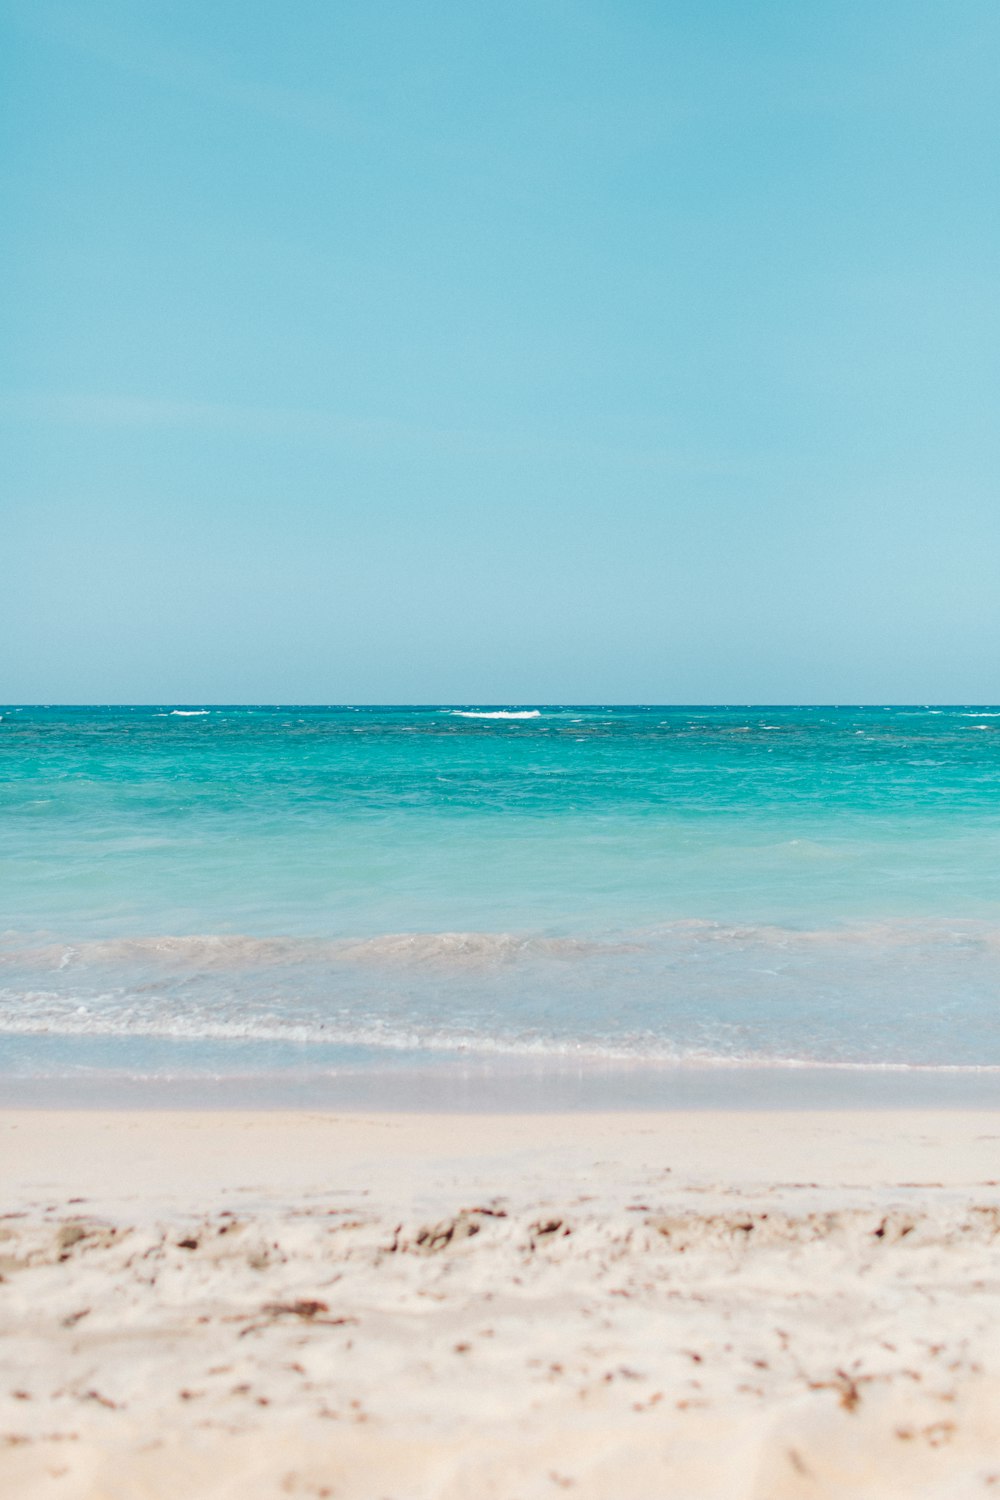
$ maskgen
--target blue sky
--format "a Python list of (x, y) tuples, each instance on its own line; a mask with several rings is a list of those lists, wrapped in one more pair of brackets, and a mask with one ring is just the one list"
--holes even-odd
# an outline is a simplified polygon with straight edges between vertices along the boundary
[(1000, 696), (1000, 422), (999, 11), (993, 0), (755, 0), (508, 0), (503, 5), (381, 0), (0, 1), (2, 120), (0, 370), (1, 699), (9, 701), (996, 701)]

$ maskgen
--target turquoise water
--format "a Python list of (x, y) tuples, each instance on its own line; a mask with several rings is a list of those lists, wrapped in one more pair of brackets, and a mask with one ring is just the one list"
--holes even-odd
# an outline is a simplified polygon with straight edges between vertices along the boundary
[(289, 1070), (306, 1075), (474, 1059), (485, 1067), (527, 1059), (535, 1069), (636, 1063), (1000, 1067), (1000, 710), (993, 708), (203, 708), (3, 708), (0, 723), (1, 882), (0, 1070), (11, 1075), (231, 1076)]

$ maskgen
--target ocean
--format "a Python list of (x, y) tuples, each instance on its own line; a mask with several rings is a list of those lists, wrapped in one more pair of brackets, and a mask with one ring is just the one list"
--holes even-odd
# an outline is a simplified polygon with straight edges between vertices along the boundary
[(414, 1097), (564, 1100), (582, 1094), (614, 1104), (690, 1096), (695, 1083), (725, 1098), (750, 1074), (767, 1094), (796, 1072), (829, 1078), (934, 1075), (1000, 1099), (1000, 709), (992, 707), (248, 707), (170, 706), (0, 709), (0, 1088), (13, 1098), (42, 1085), (63, 1097), (241, 1097), (305, 1102)]

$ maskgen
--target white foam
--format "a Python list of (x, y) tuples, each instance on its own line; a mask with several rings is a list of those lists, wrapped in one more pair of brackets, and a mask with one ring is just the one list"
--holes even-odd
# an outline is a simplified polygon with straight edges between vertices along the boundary
[(577, 1040), (552, 1036), (486, 1036), (465, 1031), (430, 1027), (406, 1029), (374, 1019), (356, 1024), (285, 1022), (271, 1015), (249, 1020), (218, 1019), (204, 1014), (140, 1017), (132, 1011), (98, 1012), (64, 1006), (57, 997), (37, 993), (29, 998), (37, 1002), (51, 1002), (47, 1011), (32, 1018), (0, 1014), (0, 1036), (22, 1036), (130, 1038), (179, 1042), (268, 1043), (361, 1048), (390, 1053), (459, 1054), (465, 1057), (520, 1059), (552, 1064), (617, 1065), (629, 1067), (795, 1070), (843, 1073), (998, 1075), (1000, 1064), (930, 1063), (903, 1061), (834, 1060), (753, 1052), (723, 1053), (701, 1047), (659, 1042), (641, 1034), (612, 1041), (602, 1037)]
[(541, 716), (540, 711), (536, 709), (530, 710), (498, 710), (494, 711), (452, 710), (453, 716), (481, 719), (533, 719)]
[[(400, 932), (350, 938), (197, 934), (53, 941), (42, 934), (0, 933), (0, 1036), (159, 1038), (187, 1044), (269, 1043), (317, 1046), (324, 1057), (331, 1046), (443, 1054), (605, 1063), (824, 1068), (871, 1071), (999, 1071), (989, 1011), (1000, 970), (1000, 921), (987, 919), (891, 918), (809, 929), (688, 918), (598, 937), (479, 931)], [(968, 1019), (976, 1029), (951, 1049), (947, 997), (966, 993), (972, 1006)], [(858, 1015), (871, 1010), (860, 1044), (849, 1043)]]
[(175, 710), (170, 711), (170, 716), (200, 716), (210, 714), (210, 710)]

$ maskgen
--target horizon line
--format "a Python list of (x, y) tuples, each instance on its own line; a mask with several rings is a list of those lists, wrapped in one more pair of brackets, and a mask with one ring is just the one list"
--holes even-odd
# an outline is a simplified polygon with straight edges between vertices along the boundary
[(811, 700), (698, 701), (666, 700), (577, 701), (569, 700), (487, 700), (359, 701), (289, 700), (282, 702), (258, 700), (162, 700), (108, 702), (94, 701), (0, 702), (0, 711), (75, 709), (119, 710), (136, 709), (197, 709), (206, 710), (255, 709), (270, 710), (313, 709), (340, 711), (359, 711), (363, 709), (449, 711), (457, 709), (511, 710), (608, 709), (658, 710), (675, 709), (758, 709), (777, 710), (800, 709), (916, 709), (920, 710), (979, 709), (997, 709), (1000, 705), (996, 700), (934, 700), (923, 702), (912, 700), (815, 701)]

